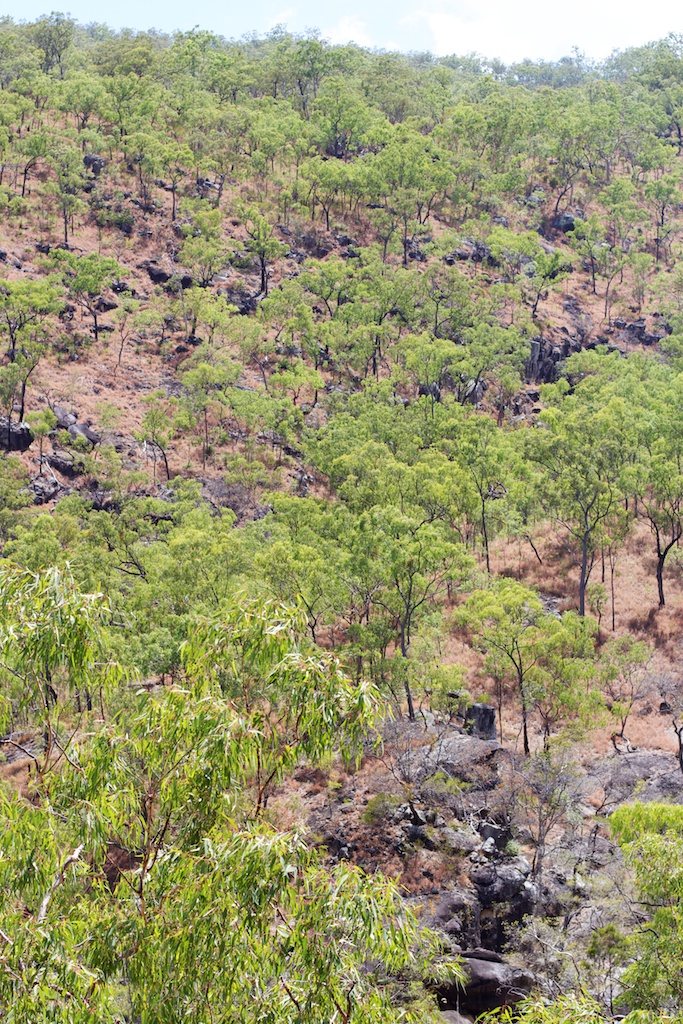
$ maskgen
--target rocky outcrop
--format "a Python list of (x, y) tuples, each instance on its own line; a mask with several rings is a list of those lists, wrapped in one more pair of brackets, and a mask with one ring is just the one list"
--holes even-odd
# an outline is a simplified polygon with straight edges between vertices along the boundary
[(462, 239), (461, 245), (442, 258), (447, 265), (453, 265), (457, 262), (470, 260), (476, 263), (486, 263), (492, 267), (500, 266), (498, 262), (493, 256), (490, 247), (486, 244), (478, 240), (470, 238)]
[(478, 703), (474, 703), (467, 708), (465, 715), (465, 727), (468, 732), (480, 739), (489, 740), (496, 740), (497, 736), (495, 708), (489, 705)]
[(479, 787), (490, 788), (497, 782), (496, 760), (498, 752), (502, 749), (499, 743), (493, 740), (482, 740), (458, 731), (445, 735), (434, 742), (407, 752), (401, 759), (401, 771), (419, 785), (441, 770), (451, 777), (467, 782), (476, 782)]
[(450, 892), (445, 893), (440, 896), (433, 911), (424, 915), (422, 919), (425, 925), (442, 933), (457, 944), (458, 948), (475, 948), (481, 945), (481, 905), (474, 893), (461, 887), (457, 887)]
[(106, 168), (106, 159), (100, 155), (88, 153), (83, 156), (83, 164), (96, 178)]
[(529, 996), (537, 981), (531, 972), (504, 962), (501, 957), (483, 948), (462, 951), (466, 976), (464, 990), (457, 982), (441, 985), (437, 988), (438, 1007), (443, 1011), (454, 1012), (476, 1018), (480, 1014), (504, 1006), (512, 1005)]
[(0, 447), (6, 451), (15, 451), (22, 452), (27, 450), (30, 446), (33, 440), (33, 435), (28, 424), (23, 422), (11, 423), (8, 427), (8, 422), (6, 417), (0, 417)]
[(45, 504), (55, 499), (62, 489), (62, 487), (56, 479), (45, 476), (37, 476), (30, 481), (29, 489), (33, 495), (34, 504), (39, 505)]

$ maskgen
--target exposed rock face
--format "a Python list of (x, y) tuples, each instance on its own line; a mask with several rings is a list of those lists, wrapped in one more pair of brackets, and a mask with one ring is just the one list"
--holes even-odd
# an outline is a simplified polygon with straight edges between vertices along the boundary
[(568, 233), (575, 230), (576, 223), (576, 219), (573, 214), (565, 212), (557, 216), (552, 225), (558, 230), (564, 233)]
[(479, 703), (475, 703), (468, 707), (465, 716), (465, 726), (468, 732), (480, 739), (487, 740), (497, 740), (497, 734), (495, 716), (495, 709), (488, 705)]
[(464, 991), (456, 984), (440, 986), (437, 991), (440, 1009), (476, 1017), (480, 1014), (502, 1006), (516, 1003), (527, 997), (534, 987), (535, 979), (530, 972), (506, 963), (499, 957), (484, 950), (477, 949), (462, 952), (467, 977)]
[(47, 456), (47, 461), (50, 467), (68, 478), (73, 478), (83, 472), (83, 464), (81, 460), (76, 458), (70, 453), (63, 451), (55, 451)]
[(78, 437), (82, 437), (89, 441), (94, 446), (100, 443), (102, 439), (101, 436), (94, 431), (86, 424), (79, 423), (75, 423), (69, 426), (68, 431), (69, 434), (74, 440)]
[(86, 168), (90, 170), (95, 177), (99, 176), (106, 166), (106, 159), (102, 156), (91, 153), (87, 153), (83, 158), (83, 163)]
[(604, 758), (594, 765), (583, 781), (582, 788), (586, 794), (602, 790), (605, 797), (605, 807), (609, 810), (618, 804), (631, 799), (638, 791), (638, 800), (683, 803), (683, 775), (680, 771), (674, 754), (659, 751), (635, 750), (631, 753), (615, 754)]
[(567, 328), (562, 328), (557, 336), (550, 338), (540, 336), (530, 341), (530, 354), (525, 365), (525, 374), (527, 382), (546, 383), (554, 382), (557, 377), (558, 364), (567, 358), (573, 353), (581, 350), (583, 344), (584, 332), (583, 327), (577, 327), (570, 333)]
[(440, 770), (454, 778), (467, 782), (475, 782), (484, 789), (489, 788), (497, 782), (496, 756), (501, 747), (499, 743), (493, 740), (483, 740), (460, 733), (446, 735), (428, 746), (409, 751), (401, 759), (401, 769), (408, 773), (414, 782), (421, 783)]
[(481, 941), (480, 921), (481, 909), (479, 902), (473, 893), (461, 888), (457, 888), (452, 891), (441, 896), (433, 913), (422, 919), (430, 927), (439, 930), (456, 942), (461, 947), (476, 947), (480, 945)]
[(22, 452), (28, 449), (33, 440), (33, 435), (28, 424), (23, 422), (13, 423), (8, 428), (7, 417), (0, 417), (0, 448), (9, 451), (17, 451)]
[(37, 476), (30, 482), (29, 489), (34, 494), (34, 503), (37, 505), (45, 504), (55, 498), (61, 490), (61, 486), (56, 480), (43, 476)]

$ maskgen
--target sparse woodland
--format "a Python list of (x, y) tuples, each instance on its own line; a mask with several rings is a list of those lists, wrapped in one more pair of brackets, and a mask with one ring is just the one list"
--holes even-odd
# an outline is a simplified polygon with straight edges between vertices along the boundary
[(579, 54), (548, 65), (379, 52), (276, 31), (235, 42), (198, 30), (177, 36), (112, 31), (55, 13), (29, 24), (0, 21), (0, 1009), (7, 1024), (357, 1024), (483, 1020), (527, 1023), (683, 1020), (683, 574), (683, 39), (672, 36), (590, 66)]

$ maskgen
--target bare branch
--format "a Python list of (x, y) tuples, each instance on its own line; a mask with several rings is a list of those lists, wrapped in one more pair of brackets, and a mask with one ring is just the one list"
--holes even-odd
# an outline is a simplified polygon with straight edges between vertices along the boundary
[(68, 856), (55, 876), (51, 886), (43, 899), (36, 919), (38, 923), (43, 922), (47, 914), (49, 904), (54, 893), (64, 882), (66, 878), (66, 873), (69, 867), (78, 861), (84, 848), (84, 844), (81, 844)]

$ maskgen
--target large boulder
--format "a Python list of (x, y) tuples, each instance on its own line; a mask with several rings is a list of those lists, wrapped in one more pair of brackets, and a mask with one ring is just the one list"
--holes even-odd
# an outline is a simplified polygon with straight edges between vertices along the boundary
[(68, 478), (72, 478), (84, 472), (83, 460), (66, 451), (57, 450), (53, 452), (46, 457), (46, 461), (50, 467)]
[(106, 166), (106, 159), (100, 155), (88, 153), (83, 156), (83, 164), (96, 178)]
[(68, 430), (69, 427), (77, 422), (77, 415), (69, 411), (61, 405), (55, 404), (52, 409), (57, 421), (57, 427), (60, 429)]
[(442, 846), (446, 851), (454, 855), (465, 855), (470, 854), (481, 846), (482, 842), (482, 837), (473, 831), (465, 827), (457, 828), (446, 827), (441, 829), (439, 834)]
[(466, 889), (457, 888), (440, 896), (437, 903), (430, 906), (422, 919), (426, 926), (443, 933), (460, 946), (472, 948), (479, 946), (481, 941), (480, 928), (481, 907), (474, 894)]
[(72, 439), (76, 439), (79, 437), (83, 437), (94, 446), (100, 443), (102, 439), (101, 436), (91, 429), (88, 424), (78, 423), (69, 425), (68, 432)]
[(138, 269), (142, 269), (146, 271), (151, 280), (155, 284), (166, 284), (170, 279), (172, 274), (165, 269), (154, 259), (149, 259), (138, 264)]
[(8, 428), (7, 417), (0, 417), (0, 448), (9, 451), (17, 451), (22, 452), (28, 449), (33, 440), (33, 435), (28, 424), (23, 422), (12, 422)]
[(535, 984), (535, 978), (529, 971), (506, 963), (500, 958), (482, 949), (462, 953), (467, 978), (464, 990), (455, 982), (441, 986), (436, 990), (441, 1011), (453, 1011), (477, 1018), (479, 1014), (516, 1003), (529, 996)]
[(540, 898), (539, 887), (529, 879), (530, 866), (522, 857), (500, 863), (493, 862), (474, 867), (470, 872), (470, 879), (474, 883), (478, 899), (482, 908), (480, 923), (481, 938), (483, 945), (492, 950), (503, 950), (508, 937), (508, 931), (510, 923), (518, 923), (532, 914)]
[(490, 863), (473, 868), (470, 872), (470, 878), (476, 887), (479, 900), (484, 908), (496, 903), (509, 903), (522, 893), (528, 892), (530, 899), (535, 893), (535, 886), (527, 880), (530, 873), (530, 867), (525, 858), (519, 857), (512, 861), (498, 864)]
[(576, 219), (574, 215), (570, 213), (564, 212), (556, 217), (552, 225), (558, 230), (564, 233), (568, 233), (574, 231), (576, 226)]
[(478, 703), (474, 703), (467, 708), (465, 715), (465, 727), (468, 732), (480, 739), (487, 740), (497, 740), (496, 719), (495, 708), (489, 705)]
[(498, 742), (491, 740), (483, 740), (457, 732), (453, 732), (440, 738), (435, 742), (412, 749), (401, 757), (400, 766), (405, 775), (417, 784), (423, 784), (441, 770), (450, 777), (477, 784), (478, 788), (493, 788), (498, 780), (497, 765), (497, 755), (501, 747)]

